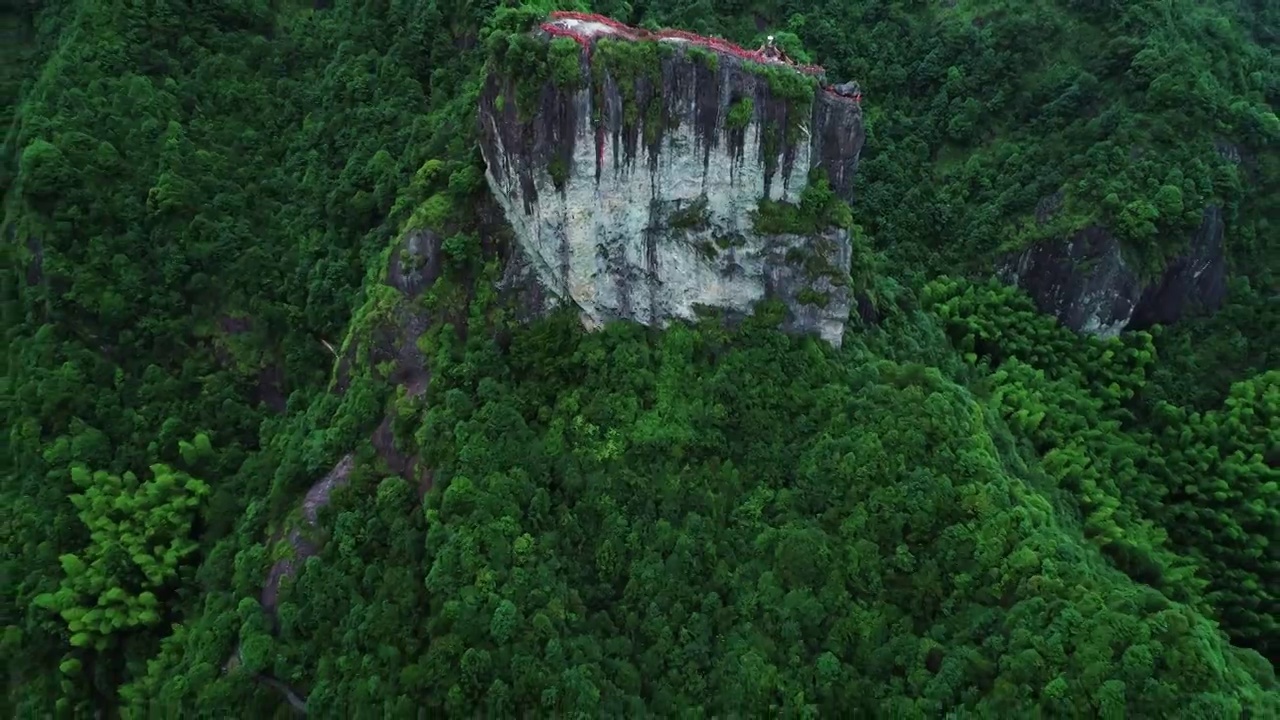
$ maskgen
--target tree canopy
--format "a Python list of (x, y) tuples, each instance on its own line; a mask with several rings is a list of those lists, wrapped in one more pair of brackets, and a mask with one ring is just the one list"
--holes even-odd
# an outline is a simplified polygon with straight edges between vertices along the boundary
[[(3, 641), (12, 716), (287, 716), (300, 706), (317, 715), (603, 715), (1269, 717), (1280, 714), (1280, 554), (1280, 297), (1278, 293), (1280, 6), (1259, 0), (858, 2), (710, 0), (554, 5), (759, 44), (765, 34), (863, 89), (868, 132), (850, 218), (866, 242), (854, 268), (878, 322), (854, 318), (842, 349), (777, 331), (781, 308), (766, 301), (736, 327), (712, 318), (659, 330), (618, 323), (588, 334), (569, 312), (529, 321), (497, 289), (511, 241), (495, 224), (476, 141), (475, 106), (494, 37), (554, 6), (417, 0), (213, 1), (17, 0), (0, 9), (0, 152), (4, 439), (0, 462), (7, 588)], [(1101, 223), (1149, 273), (1183, 250), (1208, 206), (1222, 209), (1233, 281), (1221, 312), (1106, 340), (1068, 332), (1016, 290), (988, 280), (1001, 253)], [(428, 272), (421, 245), (436, 242), (441, 268), (411, 293), (402, 279)], [(1050, 223), (1033, 221), (1046, 197), (1061, 204)]]

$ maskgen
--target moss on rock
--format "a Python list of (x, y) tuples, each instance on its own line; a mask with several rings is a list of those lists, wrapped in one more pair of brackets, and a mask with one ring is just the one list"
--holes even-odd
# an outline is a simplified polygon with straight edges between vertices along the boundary
[(827, 306), (831, 299), (830, 294), (826, 292), (822, 292), (809, 288), (803, 288), (797, 294), (796, 299), (800, 304), (823, 308)]
[(550, 162), (548, 166), (548, 171), (557, 190), (563, 191), (569, 178), (569, 167), (567, 162), (561, 157), (555, 157)]
[(701, 196), (687, 206), (673, 213), (669, 219), (670, 226), (674, 229), (704, 229), (709, 222), (708, 201), (705, 196)]

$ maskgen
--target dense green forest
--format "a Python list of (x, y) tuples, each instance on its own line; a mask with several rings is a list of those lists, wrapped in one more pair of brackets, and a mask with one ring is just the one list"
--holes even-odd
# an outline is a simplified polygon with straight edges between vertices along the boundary
[[(852, 213), (874, 250), (860, 259), (880, 320), (853, 324), (842, 349), (777, 332), (781, 309), (766, 302), (738, 328), (710, 320), (660, 331), (622, 323), (588, 334), (566, 313), (528, 322), (495, 287), (511, 240), (494, 220), (474, 131), (477, 96), (490, 55), (518, 21), (553, 7), (445, 0), (10, 0), (0, 7), (3, 376), (4, 634), (7, 715), (15, 717), (289, 717), (301, 706), (322, 717), (516, 716), (1280, 717), (1280, 382), (1280, 4), (1259, 0), (949, 0), (637, 0), (554, 6), (600, 12), (637, 25), (680, 27), (753, 45), (775, 31), (790, 54), (862, 83), (868, 130)], [(1223, 208), (1232, 282), (1223, 310), (1103, 341), (1066, 331), (1019, 292), (990, 280), (999, 253), (1104, 222), (1149, 270), (1178, 254), (1209, 204)], [(407, 290), (402, 275), (424, 272), (412, 247), (436, 239), (443, 258), (439, 272)], [(1064, 211), (1046, 226), (1030, 222), (1040, 198), (1061, 192)], [(318, 513), (303, 499), (317, 481), (343, 476)], [(407, 347), (425, 360), (412, 378), (398, 358)], [(273, 584), (271, 570), (297, 553), (293, 576)]]

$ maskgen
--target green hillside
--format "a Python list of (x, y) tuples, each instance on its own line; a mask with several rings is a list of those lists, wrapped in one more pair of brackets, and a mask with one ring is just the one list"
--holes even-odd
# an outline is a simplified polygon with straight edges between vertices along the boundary
[[(492, 289), (510, 247), (495, 227), (476, 139), (475, 108), (492, 34), (507, 32), (514, 16), (496, 4), (433, 0), (14, 0), (0, 9), (2, 248), (0, 299), (7, 362), (0, 384), (5, 607), (3, 643), (11, 717), (290, 717), (291, 701), (322, 717), (516, 716), (1276, 717), (1280, 709), (1280, 296), (1279, 9), (1262, 0), (857, 2), (610, 2), (578, 7), (640, 25), (676, 26), (753, 45), (775, 32), (790, 54), (862, 83), (868, 128), (852, 211), (875, 252), (859, 259), (882, 322), (853, 327), (841, 350), (776, 332), (778, 309), (765, 302), (741, 329), (710, 322), (660, 332), (622, 324), (588, 335), (566, 314), (524, 324)], [(1208, 204), (1224, 208), (1232, 287), (1219, 313), (1104, 341), (1061, 329), (1019, 292), (988, 281), (1001, 253), (1100, 222), (1151, 272), (1182, 250)], [(406, 267), (426, 230), (441, 237), (442, 275), (420, 296), (395, 291), (388, 265)], [(414, 397), (395, 371), (406, 316), (429, 325), (418, 342), (431, 384)], [(263, 585), (294, 531), (318, 551), (264, 609)], [(349, 453), (350, 481), (309, 526), (301, 499)], [(1048, 226), (1031, 223), (1038, 202), (1060, 192), (1063, 209)], [(431, 469), (427, 478), (402, 478), (386, 447)]]

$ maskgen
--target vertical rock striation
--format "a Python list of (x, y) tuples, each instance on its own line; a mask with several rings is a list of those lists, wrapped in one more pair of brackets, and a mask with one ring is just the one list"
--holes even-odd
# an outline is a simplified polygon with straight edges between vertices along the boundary
[[(849, 203), (863, 137), (861, 109), (855, 101), (818, 88), (816, 81), (780, 66), (764, 67), (676, 40), (632, 41), (583, 31), (575, 78), (556, 77), (523, 94), (519, 84), (530, 80), (515, 71), (492, 71), (480, 95), (479, 120), (488, 182), (515, 234), (528, 269), (556, 299), (576, 305), (589, 327), (618, 318), (659, 326), (673, 319), (693, 319), (699, 306), (745, 315), (759, 299), (780, 298), (790, 309), (786, 327), (795, 332), (811, 332), (839, 345), (853, 298), (847, 284), (851, 251), (848, 230), (823, 224), (801, 233), (760, 222), (761, 200), (799, 205), (813, 170), (822, 171), (836, 197)], [(770, 205), (798, 215), (806, 209)]]

